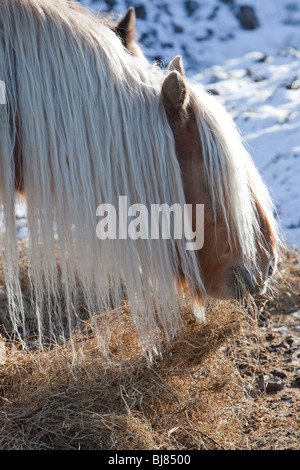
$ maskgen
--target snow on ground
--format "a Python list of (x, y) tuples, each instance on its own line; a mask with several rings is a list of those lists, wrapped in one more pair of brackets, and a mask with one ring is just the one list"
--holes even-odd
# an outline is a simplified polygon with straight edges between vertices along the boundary
[[(279, 51), (286, 48), (300, 46), (300, 0), (295, 0), (80, 0), (94, 12), (111, 10), (115, 13), (123, 15), (129, 6), (135, 6), (137, 17), (137, 31), (139, 40), (148, 58), (160, 57), (166, 65), (175, 55), (180, 54), (184, 56), (186, 69), (190, 73), (198, 72), (200, 68), (217, 64), (221, 65), (228, 59), (241, 57), (250, 51), (261, 51), (269, 55), (274, 55)], [(242, 28), (238, 17), (239, 10), (244, 4), (254, 8), (260, 26), (254, 30), (246, 30)]]
[[(112, 10), (117, 14), (124, 15), (130, 5), (135, 6), (137, 17), (137, 32), (141, 46), (149, 60), (160, 59), (165, 65), (177, 54), (182, 54), (187, 74), (190, 78), (203, 84), (207, 90), (213, 91), (233, 117), (241, 132), (255, 163), (269, 187), (276, 206), (281, 226), (285, 233), (288, 244), (300, 247), (300, 0), (115, 0), (81, 0), (94, 12)], [(253, 7), (259, 26), (252, 30), (244, 29), (239, 18), (240, 8), (244, 5)], [(22, 209), (18, 215), (19, 230), (26, 234), (26, 220)]]
[(300, 63), (300, 52), (293, 49), (269, 56), (256, 52), (249, 53), (239, 59), (232, 59), (227, 61), (221, 66), (213, 66), (195, 75), (193, 79), (204, 83), (207, 89), (213, 91), (231, 114), (241, 132), (247, 147), (270, 190), (276, 207), (281, 226), (284, 231), (288, 244), (300, 247), (300, 91)]

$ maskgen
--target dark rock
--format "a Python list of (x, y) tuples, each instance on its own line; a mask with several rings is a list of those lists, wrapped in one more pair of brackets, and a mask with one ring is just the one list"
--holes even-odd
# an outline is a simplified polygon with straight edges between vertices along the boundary
[(219, 10), (219, 6), (216, 6), (213, 10), (211, 14), (209, 15), (207, 19), (210, 21), (214, 20), (216, 17)]
[(151, 29), (141, 35), (138, 41), (146, 47), (151, 47), (156, 40), (157, 35), (157, 31), (153, 29)]
[(271, 393), (280, 391), (284, 388), (285, 384), (282, 380), (276, 377), (271, 377), (268, 375), (264, 375), (258, 378), (257, 388), (261, 391), (267, 393)]
[(292, 385), (298, 388), (300, 388), (300, 376), (299, 376), (295, 377), (295, 378), (292, 384), (294, 384)]
[(254, 82), (257, 83), (258, 83), (267, 79), (266, 77), (262, 76), (258, 76), (254, 78)]
[(184, 29), (182, 26), (175, 24), (173, 24), (173, 29), (175, 33), (183, 33)]
[[(117, 3), (117, 1), (115, 0), (104, 0), (107, 5), (109, 9), (109, 10), (113, 10)], [(93, 2), (94, 4), (96, 0), (93, 0)]]
[(272, 377), (267, 383), (266, 389), (266, 393), (269, 393), (281, 391), (284, 388), (285, 384), (281, 379), (274, 377)]
[(137, 18), (140, 19), (145, 20), (147, 16), (145, 6), (141, 4), (142, 5), (139, 5), (135, 6), (135, 13)]
[(278, 377), (282, 379), (286, 378), (287, 377), (285, 373), (280, 371), (274, 370), (273, 369), (272, 374), (273, 376)]
[(268, 59), (268, 55), (264, 54), (261, 56), (262, 57), (256, 60), (257, 63), (262, 63), (264, 62)]
[(295, 343), (297, 342), (296, 338), (293, 336), (290, 335), (286, 337), (286, 341), (289, 346), (291, 346)]
[(208, 89), (207, 92), (212, 95), (217, 96), (220, 94), (218, 90), (213, 88), (212, 89)]
[(210, 39), (213, 34), (213, 30), (209, 28), (207, 29), (206, 30), (206, 34), (203, 36), (199, 36), (195, 38), (196, 40), (200, 42), (200, 41), (204, 41)]
[(191, 16), (197, 11), (199, 7), (199, 3), (197, 1), (193, 0), (185, 0), (184, 4), (187, 14), (187, 16)]
[(275, 338), (274, 334), (270, 333), (267, 334), (265, 339), (268, 341), (273, 341)]
[(244, 29), (251, 30), (255, 29), (259, 26), (259, 22), (255, 12), (254, 8), (249, 6), (240, 6), (237, 14), (237, 18), (238, 18), (241, 24), (241, 25)]

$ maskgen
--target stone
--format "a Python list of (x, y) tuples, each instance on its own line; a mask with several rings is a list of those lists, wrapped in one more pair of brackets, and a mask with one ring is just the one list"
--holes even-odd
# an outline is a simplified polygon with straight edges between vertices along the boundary
[(273, 376), (271, 377), (268, 375), (263, 375), (258, 378), (257, 388), (261, 391), (267, 393), (271, 393), (280, 391), (284, 388), (285, 384), (281, 379)]
[(272, 373), (273, 376), (283, 379), (287, 377), (285, 373), (281, 371), (275, 370), (273, 370)]
[(173, 29), (175, 33), (183, 33), (184, 29), (182, 26), (175, 24), (173, 24)]
[(238, 18), (242, 27), (247, 30), (252, 30), (256, 29), (259, 25), (259, 22), (255, 12), (254, 8), (249, 6), (240, 6), (237, 14), (237, 18)]
[(192, 16), (195, 12), (196, 11), (198, 10), (199, 6), (198, 2), (194, 0), (185, 0), (184, 5), (188, 16)]
[(135, 6), (135, 10), (136, 18), (140, 19), (145, 20), (147, 16), (145, 6), (141, 4), (142, 5), (139, 5)]
[[(109, 10), (113, 10), (117, 3), (117, 1), (115, 0), (104, 0), (107, 5), (109, 9)], [(93, 0), (93, 3), (95, 3), (95, 0)]]
[(293, 384), (296, 386), (294, 387), (300, 388), (300, 375), (296, 376), (293, 382)]
[(281, 379), (274, 377), (272, 377), (267, 383), (266, 389), (266, 393), (269, 393), (281, 391), (284, 388), (285, 384)]
[(267, 375), (262, 375), (264, 376), (260, 376), (257, 383), (257, 387), (260, 391), (264, 392), (266, 389), (266, 384), (269, 378), (269, 376)]

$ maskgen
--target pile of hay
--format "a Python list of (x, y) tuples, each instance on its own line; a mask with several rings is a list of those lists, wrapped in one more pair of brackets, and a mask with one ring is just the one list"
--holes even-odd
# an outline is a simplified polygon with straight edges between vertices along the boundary
[[(75, 344), (79, 352), (77, 362), (73, 361), (72, 348), (55, 346), (39, 350), (24, 351), (21, 346), (3, 334), (0, 340), (0, 450), (26, 449), (33, 450), (103, 449), (148, 450), (235, 449), (271, 448), (276, 445), (269, 440), (262, 443), (263, 439), (259, 432), (258, 418), (266, 412), (266, 402), (256, 387), (257, 376), (260, 371), (260, 358), (264, 349), (261, 331), (256, 325), (259, 314), (265, 313), (266, 301), (258, 301), (242, 308), (237, 302), (213, 302), (209, 305), (206, 324), (197, 324), (188, 308), (183, 312), (186, 328), (173, 344), (164, 346), (162, 355), (149, 364), (138, 348), (128, 309), (124, 305), (122, 328), (123, 349), (120, 355), (119, 345), (112, 335), (112, 348), (115, 352), (115, 363), (107, 363), (99, 354), (92, 325), (87, 325)], [(296, 430), (291, 418), (291, 440), (283, 446), (297, 446)], [(250, 373), (244, 373), (245, 362)], [(299, 283), (299, 272), (294, 279)], [(285, 289), (287, 280), (281, 280)], [(3, 300), (1, 309), (6, 308)], [(113, 322), (115, 312), (111, 312)]]

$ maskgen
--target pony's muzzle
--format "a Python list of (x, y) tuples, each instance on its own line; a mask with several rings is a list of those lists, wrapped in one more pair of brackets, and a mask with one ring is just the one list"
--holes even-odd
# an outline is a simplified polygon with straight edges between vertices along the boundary
[(256, 270), (255, 274), (248, 269), (244, 267), (236, 266), (231, 266), (229, 269), (229, 277), (235, 289), (236, 294), (236, 298), (241, 298), (248, 294), (252, 295), (259, 294), (263, 293), (265, 289), (267, 280), (273, 275), (276, 269), (277, 261), (275, 256), (271, 256), (267, 265), (264, 269), (263, 272), (259, 272)]
[(240, 299), (244, 297), (245, 295), (249, 294), (253, 295), (258, 293), (262, 288), (261, 282), (258, 282), (253, 275), (246, 268), (242, 267), (237, 267), (235, 266), (230, 268), (231, 272), (230, 278), (232, 279), (234, 288), (236, 293), (236, 298)]

